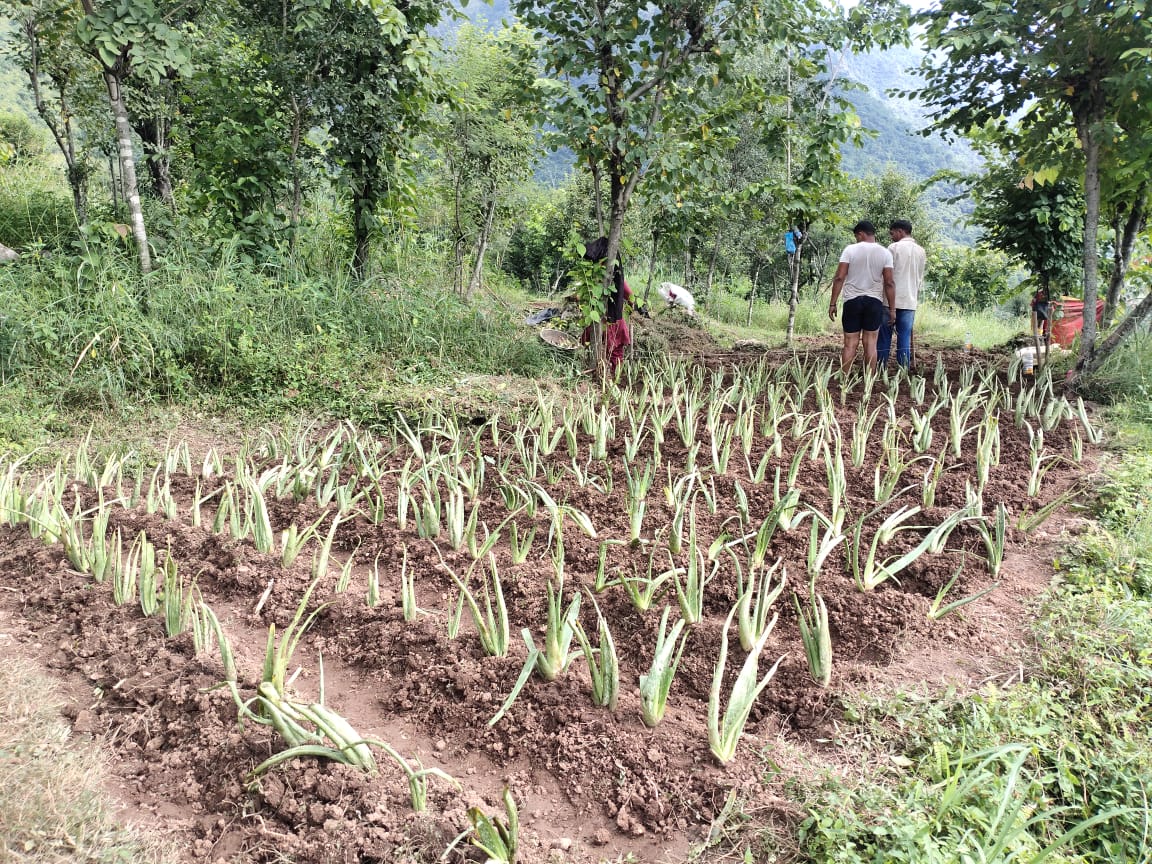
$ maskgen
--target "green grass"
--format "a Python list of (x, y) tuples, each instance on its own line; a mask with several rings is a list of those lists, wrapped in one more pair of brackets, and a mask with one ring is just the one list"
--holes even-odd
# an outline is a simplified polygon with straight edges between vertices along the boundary
[(61, 173), (48, 161), (30, 160), (26, 162), (0, 167), (0, 242), (19, 251), (43, 246), (54, 249), (65, 245), (77, 236), (77, 232), (71, 197), (67, 187), (61, 180)]
[[(1027, 330), (1028, 323), (1026, 317), (1005, 315), (995, 309), (972, 311), (928, 302), (919, 305), (915, 326), (917, 337), (923, 343), (960, 348), (970, 334), (974, 346), (983, 350), (999, 347)], [(698, 309), (715, 324), (714, 331), (720, 340), (730, 342), (745, 339), (755, 339), (774, 347), (783, 345), (789, 311), (786, 303), (757, 301), (753, 306), (752, 324), (748, 324), (747, 299), (723, 286), (715, 286), (711, 296)], [(837, 341), (841, 333), (840, 324), (829, 320), (827, 313), (828, 291), (818, 293), (808, 292), (802, 296), (797, 310), (795, 333), (801, 337), (825, 335)]]
[(823, 783), (795, 786), (807, 814), (799, 830), (800, 860), (843, 864), (965, 862), (1147, 862), (1152, 860), (1152, 826), (1147, 798), (1152, 788), (1152, 475), (1152, 456), (1131, 452), (1113, 460), (1095, 512), (1097, 527), (1075, 541), (1058, 564), (1064, 584), (1048, 594), (1035, 621), (1033, 644), (1023, 655), (1023, 680), (1010, 686), (990, 682), (977, 692), (928, 696), (906, 693), (849, 705), (855, 751), (866, 767), (861, 780), (850, 782), (830, 777)]
[(1101, 367), (1087, 385), (1085, 396), (1100, 401), (1125, 405), (1125, 413), (1131, 422), (1152, 426), (1152, 330), (1146, 329), (1129, 337)]
[(1015, 337), (1027, 332), (1028, 322), (1025, 316), (1005, 316), (994, 309), (975, 311), (928, 303), (919, 305), (914, 326), (918, 337), (942, 345), (963, 345), (969, 333), (975, 347), (984, 350), (1000, 347)]
[(149, 277), (140, 277), (122, 250), (114, 244), (91, 248), (80, 258), (60, 254), (48, 259), (32, 256), (0, 270), (0, 386), (25, 395), (14, 412), (0, 412), (0, 438), (13, 439), (27, 420), (41, 412), (115, 409), (144, 400), (202, 402), (227, 410), (239, 408), (274, 417), (285, 412), (324, 411), (369, 423), (389, 417), (409, 395), (479, 375), (543, 377), (566, 373), (566, 364), (522, 325), (514, 303), (478, 302), (470, 304), (434, 285), (379, 278), (359, 287), (340, 275), (313, 272), (292, 257), (261, 266), (226, 248), (214, 261), (172, 250)]

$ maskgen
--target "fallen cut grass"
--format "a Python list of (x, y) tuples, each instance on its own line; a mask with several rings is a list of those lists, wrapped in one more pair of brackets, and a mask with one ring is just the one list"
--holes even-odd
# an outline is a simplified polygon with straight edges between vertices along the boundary
[(0, 666), (0, 797), (0, 862), (20, 862), (24, 864), (54, 864), (58, 862), (115, 862), (119, 864), (161, 864), (170, 859), (134, 831), (118, 823), (113, 813), (114, 805), (104, 786), (105, 755), (97, 744), (72, 738), (69, 725), (60, 718), (58, 701), (53, 695), (51, 683), (25, 662), (7, 656)]

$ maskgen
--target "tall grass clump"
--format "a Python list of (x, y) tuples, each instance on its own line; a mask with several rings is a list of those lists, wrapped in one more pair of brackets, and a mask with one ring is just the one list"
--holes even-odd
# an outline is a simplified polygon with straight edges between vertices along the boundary
[(1152, 425), (1152, 331), (1146, 326), (1142, 331), (1136, 332), (1120, 345), (1085, 384), (1084, 395), (1091, 400), (1111, 403), (1119, 408), (1129, 421)]
[(67, 188), (61, 181), (59, 171), (35, 159), (18, 159), (0, 168), (0, 242), (21, 252), (40, 248), (59, 249), (77, 237), (77, 227), (71, 197)]
[(916, 311), (915, 332), (918, 339), (928, 339), (935, 343), (962, 345), (969, 335), (975, 347), (984, 350), (1004, 345), (1017, 336), (1028, 331), (1028, 316), (1008, 314), (994, 308), (979, 310), (962, 309), (950, 304), (931, 301), (920, 304)]
[[(740, 328), (750, 328), (761, 333), (783, 335), (786, 330), (789, 312), (787, 299), (764, 299), (764, 292), (767, 286), (759, 286), (749, 322), (748, 293), (752, 288), (750, 280), (739, 280), (731, 286), (715, 284), (711, 293), (701, 305), (705, 313), (724, 324)], [(826, 300), (822, 302), (819, 294), (810, 290), (803, 291), (797, 310), (795, 329), (796, 335), (816, 335), (825, 331), (829, 325)]]
[(376, 279), (357, 285), (340, 272), (313, 272), (290, 255), (260, 263), (227, 244), (210, 254), (171, 248), (148, 277), (140, 276), (125, 250), (89, 248), (83, 256), (30, 257), (0, 270), (0, 380), (32, 379), (66, 403), (93, 405), (114, 403), (131, 396), (187, 400), (212, 391), (226, 400), (271, 411), (302, 407), (327, 408), (349, 416), (373, 406), (383, 381), (400, 380), (410, 383), (454, 380), (467, 373), (538, 375), (553, 368), (549, 350), (504, 310), (466, 302), (430, 287)]

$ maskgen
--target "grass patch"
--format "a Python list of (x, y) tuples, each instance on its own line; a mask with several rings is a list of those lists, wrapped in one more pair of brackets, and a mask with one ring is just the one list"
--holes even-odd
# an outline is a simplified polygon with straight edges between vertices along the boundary
[[(915, 329), (918, 339), (936, 345), (951, 347), (962, 346), (969, 335), (975, 347), (986, 350), (1001, 346), (1028, 329), (1027, 316), (1009, 316), (994, 308), (980, 311), (965, 310), (925, 301), (917, 310)], [(712, 294), (700, 310), (716, 324), (713, 329), (719, 339), (729, 342), (745, 339), (753, 339), (775, 347), (783, 345), (789, 313), (787, 302), (758, 302), (753, 306), (752, 322), (748, 323), (747, 299), (715, 285)], [(826, 335), (838, 341), (842, 332), (839, 320), (830, 322), (827, 312), (828, 292), (808, 293), (802, 296), (797, 308), (794, 332), (800, 337)]]
[(1130, 453), (1113, 464), (1097, 507), (1098, 528), (1075, 542), (1058, 566), (1066, 584), (1049, 594), (1034, 625), (1034, 644), (1026, 653), (1024, 680), (1011, 686), (989, 684), (978, 692), (931, 698), (909, 693), (852, 705), (849, 718), (870, 734), (856, 734), (869, 768), (856, 784), (834, 779), (797, 790), (807, 811), (798, 836), (804, 860), (815, 862), (914, 862), (918, 864), (977, 861), (1146, 862), (1152, 859), (1152, 830), (1148, 800), (1152, 779), (1152, 540), (1149, 494), (1152, 484), (1152, 456)]
[[(31, 258), (0, 270), (0, 386), (22, 387), (61, 409), (113, 409), (142, 400), (207, 402), (217, 408), (254, 410), (265, 416), (321, 410), (366, 423), (391, 417), (403, 395), (476, 375), (543, 377), (565, 373), (566, 365), (527, 328), (520, 326), (518, 312), (497, 303), (465, 303), (453, 294), (425, 285), (378, 279), (363, 286), (309, 272), (291, 258), (263, 266), (225, 250), (215, 262), (171, 252), (153, 274), (143, 278), (114, 246), (98, 252), (91, 249), (80, 259), (60, 255), (50, 259)], [(18, 418), (0, 421), (18, 426)]]
[(960, 309), (952, 306), (928, 302), (920, 305), (916, 313), (915, 328), (918, 337), (943, 345), (963, 345), (969, 333), (974, 347), (985, 350), (1001, 346), (1028, 330), (1028, 320), (1026, 316), (1006, 316), (996, 309), (988, 309), (977, 311)]
[(103, 767), (104, 755), (96, 744), (70, 738), (70, 727), (61, 720), (50, 682), (23, 663), (8, 656), (0, 666), (0, 792), (0, 860), (43, 864), (78, 861), (129, 864), (167, 861), (158, 844), (147, 842), (137, 833), (118, 824), (112, 813), (113, 805), (105, 790)]
[(5, 245), (21, 251), (43, 247), (54, 249), (62, 247), (79, 235), (69, 190), (61, 181), (61, 173), (55, 166), (35, 160), (27, 160), (0, 168), (0, 237)]

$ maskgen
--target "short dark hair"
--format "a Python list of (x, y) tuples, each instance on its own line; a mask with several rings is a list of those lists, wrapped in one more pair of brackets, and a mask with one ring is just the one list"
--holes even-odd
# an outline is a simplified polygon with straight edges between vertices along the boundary
[(889, 228), (891, 230), (902, 230), (911, 236), (913, 232), (912, 223), (908, 220), (900, 219), (891, 221)]
[(853, 234), (859, 233), (874, 236), (876, 232), (875, 226), (870, 220), (861, 220), (852, 228)]

